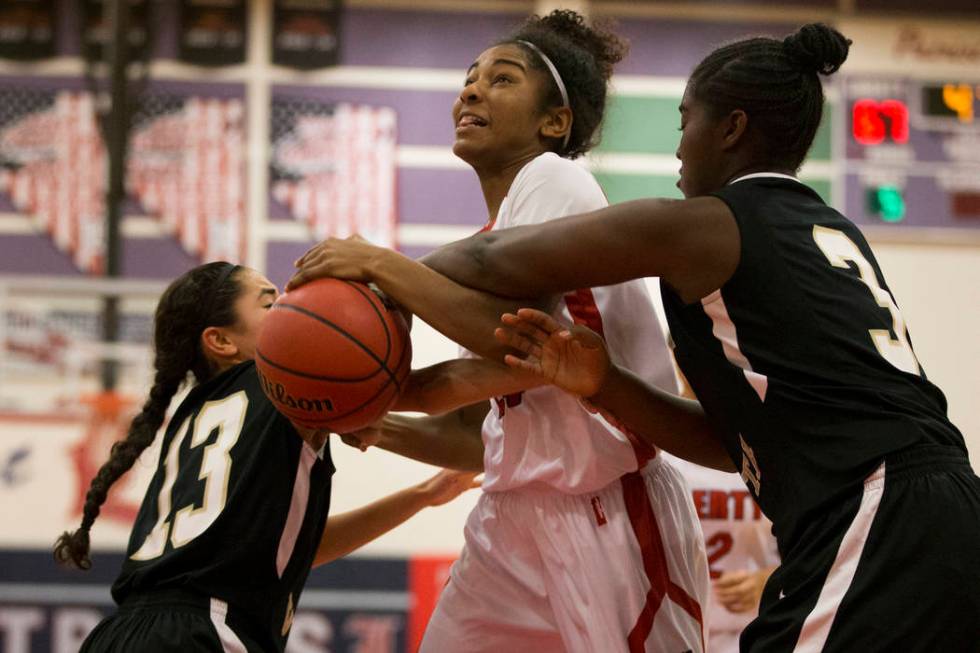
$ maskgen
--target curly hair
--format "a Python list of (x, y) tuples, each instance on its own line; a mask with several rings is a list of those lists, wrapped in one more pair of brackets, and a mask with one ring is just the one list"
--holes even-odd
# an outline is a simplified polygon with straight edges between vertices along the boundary
[[(523, 49), (532, 68), (542, 71), (550, 80), (550, 73), (541, 57), (522, 41), (533, 43), (552, 61), (566, 87), (573, 116), (571, 131), (567, 144), (563, 146), (560, 139), (555, 139), (554, 149), (561, 156), (574, 159), (597, 145), (601, 136), (600, 128), (605, 112), (607, 97), (607, 86), (615, 64), (622, 60), (628, 51), (628, 43), (610, 31), (607, 25), (587, 25), (583, 16), (571, 10), (556, 10), (546, 16), (532, 16), (496, 45), (512, 44)], [(562, 105), (562, 99), (557, 84), (552, 83), (541, 99), (541, 109)]]
[(764, 140), (767, 159), (766, 163), (795, 170), (799, 168), (811, 145), (821, 121), (824, 101), (823, 88), (817, 74), (830, 75), (837, 71), (846, 59), (851, 42), (835, 29), (820, 23), (806, 25), (782, 40), (766, 37), (749, 38), (719, 47), (698, 64), (690, 77), (689, 86), (696, 100), (705, 104), (718, 117), (739, 109), (749, 117), (749, 126)]
[(241, 268), (225, 262), (213, 262), (194, 268), (177, 279), (163, 293), (156, 309), (154, 323), (155, 377), (147, 398), (140, 412), (134, 417), (125, 438), (113, 444), (109, 457), (92, 480), (86, 496), (81, 524), (75, 531), (63, 533), (56, 542), (53, 553), (58, 563), (87, 570), (91, 567), (89, 532), (111, 487), (135, 462), (142, 453), (153, 441), (164, 420), (170, 402), (191, 372), (198, 384), (208, 380), (214, 371), (200, 347), (200, 334), (208, 326), (229, 326), (237, 321), (234, 304), (241, 291), (237, 273)]

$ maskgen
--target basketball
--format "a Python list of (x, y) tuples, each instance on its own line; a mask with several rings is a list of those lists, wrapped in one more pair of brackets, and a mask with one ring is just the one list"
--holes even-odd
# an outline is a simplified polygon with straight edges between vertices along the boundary
[(256, 363), (263, 390), (280, 412), (298, 425), (341, 433), (347, 433), (367, 426), (386, 413), (398, 398), (411, 366), (411, 343), (405, 319), (400, 312), (385, 305), (376, 293), (362, 283), (321, 278), (280, 296), (264, 320), (256, 351)]

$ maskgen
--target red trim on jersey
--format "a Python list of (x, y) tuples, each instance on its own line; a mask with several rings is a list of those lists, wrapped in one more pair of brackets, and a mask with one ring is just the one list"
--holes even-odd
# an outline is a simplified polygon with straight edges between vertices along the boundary
[(647, 491), (645, 480), (639, 472), (634, 472), (621, 477), (625, 505), (635, 537), (640, 545), (644, 570), (651, 585), (643, 608), (627, 639), (630, 653), (644, 653), (645, 643), (651, 632), (654, 620), (665, 596), (680, 607), (698, 622), (701, 631), (702, 651), (704, 647), (704, 626), (701, 608), (697, 601), (681, 587), (670, 580), (665, 551), (657, 522)]
[[(597, 306), (592, 289), (584, 288), (565, 295), (565, 302), (574, 323), (585, 326), (604, 337), (604, 327), (601, 314)], [(617, 421), (612, 421), (612, 424), (626, 435), (632, 446), (637, 459), (638, 469), (642, 469), (647, 463), (657, 455), (657, 449), (649, 444), (639, 439), (633, 432)]]
[(601, 527), (607, 524), (607, 519), (599, 496), (593, 496), (591, 499), (591, 503), (596, 519), (597, 525)]
[(574, 323), (585, 326), (604, 337), (604, 331), (602, 318), (597, 306), (591, 288), (577, 290), (566, 295), (564, 299)]

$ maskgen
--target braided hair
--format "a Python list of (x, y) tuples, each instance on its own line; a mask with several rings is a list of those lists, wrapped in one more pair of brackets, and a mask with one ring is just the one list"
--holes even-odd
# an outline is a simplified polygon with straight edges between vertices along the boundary
[(717, 118), (741, 109), (749, 117), (748, 126), (763, 140), (766, 160), (760, 163), (795, 170), (799, 168), (811, 145), (822, 117), (824, 94), (818, 73), (827, 76), (837, 71), (846, 59), (851, 42), (835, 29), (820, 23), (806, 24), (796, 32), (780, 40), (767, 37), (750, 38), (725, 45), (715, 50), (699, 63), (690, 77), (689, 86), (695, 99), (709, 108)]
[(200, 334), (207, 326), (231, 326), (238, 320), (233, 306), (241, 291), (236, 273), (243, 268), (224, 262), (213, 262), (194, 268), (171, 283), (161, 297), (155, 312), (154, 351), (154, 381), (140, 412), (134, 417), (125, 438), (113, 444), (109, 457), (92, 480), (86, 496), (81, 524), (76, 531), (62, 533), (54, 546), (54, 557), (59, 563), (87, 570), (91, 567), (89, 532), (112, 485), (131, 467), (146, 448), (152, 443), (164, 421), (170, 402), (187, 378), (188, 373), (192, 373), (197, 383), (206, 382), (215, 372), (200, 346)]
[[(523, 50), (531, 67), (542, 72), (550, 80), (551, 74), (540, 55), (522, 41), (533, 43), (552, 61), (566, 87), (573, 116), (571, 131), (567, 144), (562, 145), (562, 139), (555, 139), (554, 148), (560, 156), (573, 159), (593, 148), (600, 141), (600, 128), (606, 107), (607, 85), (615, 64), (622, 60), (628, 51), (628, 43), (601, 25), (587, 26), (582, 15), (570, 10), (556, 10), (544, 17), (532, 16), (519, 26), (515, 32), (496, 44), (516, 45)], [(541, 109), (564, 105), (557, 83), (551, 82), (541, 101)]]

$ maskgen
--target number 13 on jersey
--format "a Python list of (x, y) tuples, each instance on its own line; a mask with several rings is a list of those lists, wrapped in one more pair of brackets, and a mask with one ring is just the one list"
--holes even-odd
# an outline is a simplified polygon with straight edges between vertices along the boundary
[(163, 554), (169, 536), (174, 548), (183, 546), (205, 531), (218, 517), (225, 505), (232, 461), (229, 452), (238, 440), (244, 423), (248, 400), (244, 392), (238, 392), (224, 399), (205, 403), (196, 416), (190, 449), (201, 446), (217, 428), (218, 433), (214, 442), (205, 448), (198, 478), (205, 481), (202, 507), (185, 506), (179, 509), (171, 520), (173, 487), (178, 476), (180, 447), (188, 432), (191, 418), (187, 418), (178, 431), (167, 450), (164, 463), (165, 475), (158, 497), (158, 520), (142, 545), (130, 558), (141, 561), (153, 559)]

